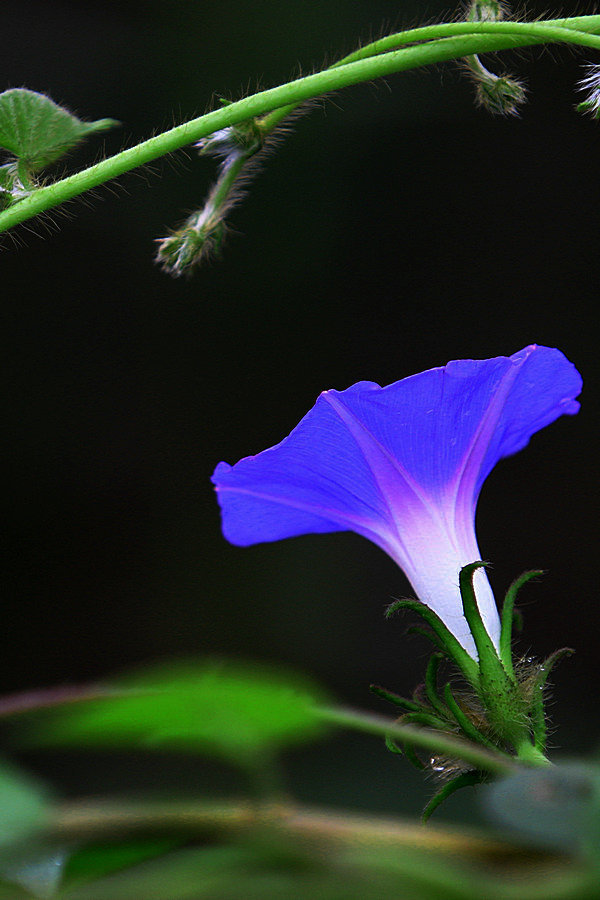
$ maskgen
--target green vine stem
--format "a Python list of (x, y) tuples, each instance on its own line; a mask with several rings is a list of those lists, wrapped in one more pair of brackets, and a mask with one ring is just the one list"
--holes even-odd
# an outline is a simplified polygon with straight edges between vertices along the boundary
[[(597, 896), (597, 882), (594, 873), (568, 858), (492, 837), (478, 831), (429, 825), (425, 827), (400, 819), (375, 818), (353, 813), (284, 804), (272, 809), (257, 809), (251, 805), (225, 801), (220, 803), (192, 802), (178, 804), (98, 802), (96, 797), (64, 804), (50, 811), (45, 831), (48, 838), (55, 842), (113, 841), (117, 838), (172, 834), (197, 838), (207, 836), (225, 839), (255, 832), (258, 827), (268, 828), (293, 840), (296, 845), (318, 853), (320, 859), (329, 854), (335, 859), (350, 853), (353, 859), (363, 853), (368, 863), (370, 852), (394, 854), (397, 875), (427, 889), (427, 896), (485, 897), (491, 900), (581, 900)], [(443, 855), (447, 860), (443, 867), (424, 865), (427, 859), (437, 860)]]
[(397, 724), (377, 715), (362, 713), (340, 708), (331, 708), (317, 707), (315, 712), (319, 719), (330, 724), (397, 740), (428, 751), (437, 755), (443, 754), (470, 764), (479, 770), (497, 775), (507, 775), (515, 770), (516, 762), (513, 758), (499, 751), (495, 752), (448, 733), (406, 725)]
[(260, 823), (280, 826), (289, 833), (305, 840), (329, 841), (339, 845), (358, 843), (362, 846), (427, 849), (455, 854), (481, 861), (503, 861), (507, 859), (530, 861), (533, 855), (531, 849), (519, 847), (475, 831), (430, 825), (425, 829), (409, 820), (380, 818), (351, 813), (303, 807), (293, 803), (283, 803), (270, 809), (258, 808), (249, 802), (222, 801), (217, 803), (204, 801), (165, 803), (148, 801), (124, 802), (87, 798), (60, 804), (49, 811), (47, 833), (56, 841), (114, 840), (119, 837), (175, 832), (186, 835), (230, 835), (254, 829)]
[(563, 42), (600, 50), (600, 14), (533, 22), (463, 22), (425, 26), (391, 35), (362, 48), (328, 69), (255, 94), (182, 124), (140, 143), (77, 173), (38, 189), (0, 213), (0, 233), (64, 203), (125, 173), (200, 140), (216, 131), (268, 113), (272, 113), (272, 120), (261, 124), (272, 127), (300, 103), (346, 87), (404, 71), (473, 55), (542, 44)]

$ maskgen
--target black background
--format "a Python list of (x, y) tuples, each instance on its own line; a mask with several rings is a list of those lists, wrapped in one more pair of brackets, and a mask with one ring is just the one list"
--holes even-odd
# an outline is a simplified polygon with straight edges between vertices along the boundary
[[(154, 242), (201, 201), (214, 175), (214, 163), (183, 153), (132, 174), (42, 221), (2, 239), (4, 485), (7, 558), (3, 571), (0, 686), (4, 691), (101, 677), (153, 659), (210, 654), (276, 661), (313, 675), (342, 701), (387, 712), (367, 692), (371, 680), (407, 693), (422, 676), (429, 648), (419, 638), (403, 636), (407, 621), (385, 622), (383, 612), (391, 597), (411, 592), (403, 574), (376, 548), (353, 534), (314, 536), (241, 550), (224, 542), (209, 478), (216, 463), (257, 452), (283, 438), (326, 387), (344, 388), (361, 378), (386, 383), (455, 358), (507, 355), (532, 342), (559, 347), (583, 372), (583, 411), (539, 433), (523, 453), (499, 464), (484, 488), (478, 512), (478, 539), (498, 597), (524, 568), (547, 568), (545, 580), (525, 589), (523, 652), (542, 656), (567, 643), (578, 651), (556, 674), (556, 745), (569, 752), (596, 748), (598, 604), (596, 577), (598, 342), (598, 235), (600, 231), (600, 125), (575, 113), (575, 83), (594, 54), (554, 48), (487, 59), (496, 72), (505, 65), (526, 78), (530, 96), (520, 118), (495, 118), (475, 107), (471, 85), (454, 63), (346, 90), (300, 118), (230, 218), (234, 231), (222, 257), (187, 280), (172, 280), (153, 265)], [(87, 119), (114, 117), (124, 124), (70, 156), (74, 169), (212, 107), (216, 95), (233, 97), (310, 72), (387, 30), (457, 15), (437, 2), (395, 4), (370, 0), (247, 2), (46, 3), (5, 0), (1, 88), (23, 86), (46, 93)], [(313, 799), (408, 809), (409, 774), (375, 742), (359, 738), (322, 746), (294, 762), (298, 791)], [(530, 3), (531, 16), (547, 8)]]

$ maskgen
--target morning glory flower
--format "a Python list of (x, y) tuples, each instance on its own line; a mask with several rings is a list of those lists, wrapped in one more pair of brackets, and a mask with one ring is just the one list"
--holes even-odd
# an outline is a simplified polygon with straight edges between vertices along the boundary
[[(573, 365), (556, 349), (532, 345), (511, 356), (482, 360), (456, 360), (383, 387), (373, 382), (360, 382), (343, 391), (326, 390), (292, 433), (280, 443), (232, 466), (221, 461), (212, 476), (220, 501), (224, 536), (233, 544), (243, 546), (305, 534), (350, 530), (370, 539), (394, 559), (407, 576), (419, 600), (436, 613), (473, 659), (478, 655), (462, 609), (458, 580), (460, 568), (481, 558), (475, 532), (475, 508), (482, 484), (498, 460), (524, 448), (533, 434), (564, 414), (576, 414), (582, 379)], [(500, 624), (495, 600), (483, 569), (477, 570), (474, 583), (478, 604), (488, 633), (498, 647)]]

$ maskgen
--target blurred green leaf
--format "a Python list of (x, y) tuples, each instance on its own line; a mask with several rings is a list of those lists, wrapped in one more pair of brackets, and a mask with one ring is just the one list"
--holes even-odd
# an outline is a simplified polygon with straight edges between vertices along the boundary
[(132, 866), (146, 860), (161, 856), (177, 847), (181, 842), (180, 838), (168, 837), (164, 838), (153, 838), (113, 842), (95, 843), (79, 848), (72, 853), (66, 865), (64, 877), (66, 887), (71, 889)]
[[(92, 888), (64, 892), (60, 900), (111, 900), (215, 900), (318, 900), (379, 900), (396, 897), (405, 900), (457, 900), (458, 894), (453, 890), (446, 892), (438, 882), (433, 891), (429, 885), (419, 884), (420, 879), (346, 863), (339, 864), (335, 856), (327, 859), (320, 852), (311, 865), (303, 864), (299, 867), (290, 860), (277, 864), (271, 859), (265, 859), (251, 847), (237, 846), (191, 848), (175, 852), (162, 859), (144, 863), (118, 875), (95, 882)], [(445, 864), (440, 859), (440, 869)]]
[(12, 851), (10, 855), (10, 861), (5, 865), (0, 865), (0, 869), (5, 879), (28, 890), (36, 900), (47, 900), (55, 896), (63, 876), (65, 865), (69, 855), (69, 849), (63, 846), (57, 847), (46, 846), (34, 840)]
[(46, 96), (30, 90), (18, 88), (0, 93), (0, 146), (24, 162), (29, 171), (35, 172), (54, 162), (90, 134), (111, 128), (118, 124), (114, 119), (104, 119), (85, 123)]
[(181, 663), (158, 667), (112, 682), (113, 695), (56, 708), (29, 717), (27, 742), (37, 745), (81, 745), (162, 749), (171, 748), (205, 752), (243, 764), (255, 761), (258, 755), (314, 737), (322, 733), (323, 728), (313, 711), (314, 705), (324, 699), (315, 686), (296, 676), (263, 667), (212, 661), (208, 663)]
[(8, 883), (3, 880), (0, 883), (0, 900), (32, 900), (33, 895), (28, 891), (13, 884)]
[(563, 763), (547, 768), (531, 768), (523, 769), (489, 787), (485, 795), (487, 810), (492, 819), (499, 824), (511, 828), (539, 847), (573, 853), (590, 851), (592, 856), (597, 860), (600, 835), (600, 764), (576, 761)]
[(0, 766), (0, 867), (6, 848), (28, 837), (44, 824), (47, 805), (47, 794), (37, 782), (3, 762)]

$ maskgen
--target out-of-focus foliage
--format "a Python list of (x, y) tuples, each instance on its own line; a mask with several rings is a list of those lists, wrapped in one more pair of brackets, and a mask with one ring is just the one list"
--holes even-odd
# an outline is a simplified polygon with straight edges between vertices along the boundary
[(31, 836), (43, 823), (48, 801), (47, 793), (39, 784), (2, 762), (0, 766), (0, 861), (10, 852), (7, 848), (19, 841)]
[[(39, 843), (48, 820), (50, 808), (50, 792), (40, 783), (7, 764), (2, 762), (0, 771), (0, 900), (34, 896), (42, 898), (51, 895), (58, 882), (62, 860), (53, 850), (49, 851)], [(28, 892), (33, 886), (40, 887), (40, 891), (33, 894)]]
[(489, 788), (486, 805), (491, 817), (503, 826), (508, 826), (536, 846), (561, 852), (570, 852), (586, 856), (600, 868), (598, 853), (600, 845), (600, 764), (580, 761), (570, 761), (550, 768), (521, 770)]
[[(93, 889), (94, 900), (131, 900), (142, 897), (146, 900), (243, 900), (296, 900), (314, 898), (321, 900), (348, 900), (353, 897), (368, 900), (401, 897), (405, 900), (442, 900), (453, 895), (440, 890), (436, 892), (419, 883), (430, 878), (412, 877), (398, 879), (397, 873), (353, 864), (349, 859), (320, 860), (315, 856), (311, 859), (289, 852), (262, 854), (248, 846), (223, 846), (198, 849), (192, 848), (178, 851), (163, 859), (140, 865), (127, 872), (95, 883)], [(67, 900), (91, 900), (90, 888), (68, 891), (61, 895)], [(448, 860), (419, 859), (423, 875), (445, 865)], [(413, 854), (409, 854), (410, 859), (416, 871)]]
[(26, 896), (32, 896), (39, 900), (46, 900), (55, 896), (63, 879), (65, 865), (70, 853), (70, 847), (47, 844), (42, 840), (17, 848), (11, 854), (9, 863), (4, 867), (3, 874), (6, 880), (29, 892)]
[(122, 841), (109, 841), (101, 843), (93, 843), (76, 848), (69, 858), (64, 874), (65, 883), (70, 890), (79, 890), (97, 880), (151, 859), (165, 855), (182, 842), (176, 837), (164, 837)]
[[(600, 815), (600, 768), (594, 764), (570, 763), (550, 768), (521, 770), (483, 791), (489, 813), (504, 828), (504, 842), (483, 833), (469, 833), (307, 809), (269, 797), (232, 804), (188, 800), (184, 806), (123, 801), (114, 805), (92, 799), (74, 805), (53, 803), (45, 790), (9, 768), (1, 769), (0, 794), (3, 822), (0, 875), (0, 900), (240, 900), (348, 900), (352, 898), (401, 900), (586, 900), (600, 897), (597, 856)], [(48, 745), (180, 747), (213, 754), (251, 767), (274, 750), (319, 732), (312, 708), (321, 698), (318, 689), (294, 676), (262, 668), (213, 662), (162, 666), (117, 680), (105, 695), (27, 714), (29, 738)]]
[(231, 762), (254, 763), (259, 755), (318, 736), (323, 730), (314, 712), (315, 703), (323, 700), (322, 692), (307, 681), (295, 675), (263, 667), (211, 661), (206, 663), (181, 663), (161, 666), (114, 681), (107, 696), (42, 712), (28, 722), (27, 741), (39, 745), (82, 745), (152, 749), (175, 748), (211, 754)]
[(298, 841), (293, 844), (273, 829), (266, 828), (248, 840), (213, 846), (181, 848), (160, 858), (143, 862), (85, 885), (73, 886), (67, 880), (56, 898), (63, 900), (226, 900), (358, 900), (473, 900), (484, 897), (488, 900), (549, 900), (599, 897), (592, 880), (584, 881), (580, 870), (557, 864), (556, 859), (535, 858), (519, 864), (484, 869), (457, 861), (441, 850), (428, 852), (412, 847), (373, 847), (358, 843), (347, 847)]

